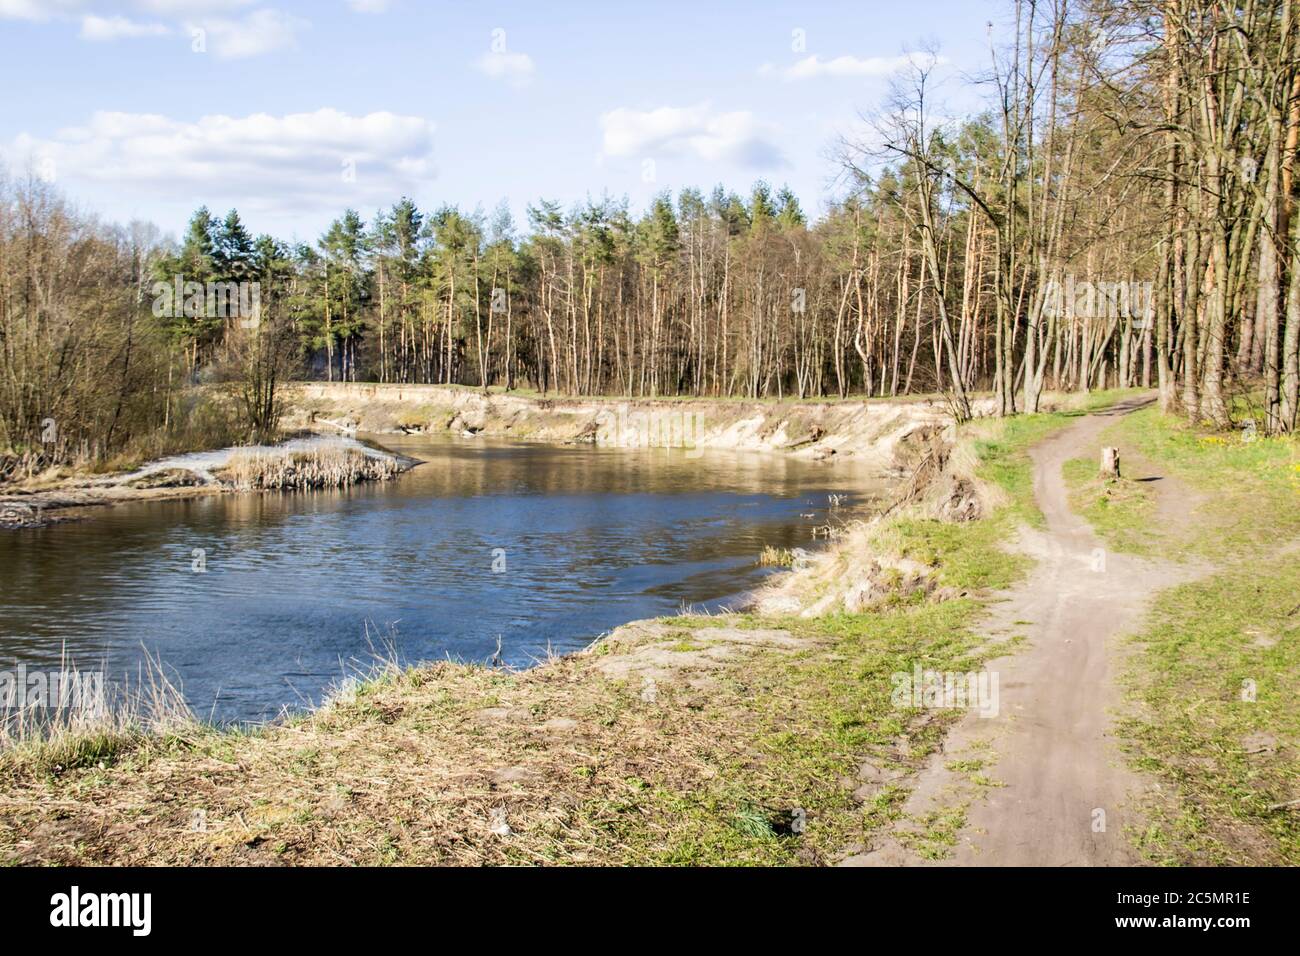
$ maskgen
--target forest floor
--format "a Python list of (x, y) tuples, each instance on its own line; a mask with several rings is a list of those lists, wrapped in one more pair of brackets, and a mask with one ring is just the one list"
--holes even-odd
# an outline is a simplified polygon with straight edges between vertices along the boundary
[[(493, 863), (825, 864), (895, 853), (899, 862), (1296, 862), (1295, 814), (1267, 808), (1294, 796), (1297, 656), (1294, 561), (1258, 565), (1260, 550), (1297, 537), (1295, 444), (1217, 439), (1127, 405), (1123, 415), (1048, 414), (970, 423), (962, 432), (977, 481), (996, 492), (980, 520), (949, 522), (913, 507), (835, 543), (805, 577), (834, 588), (871, 557), (870, 573), (885, 592), (865, 608), (821, 593), (818, 614), (693, 616), (628, 624), (584, 651), (520, 672), (448, 663), (405, 669), (388, 666), (339, 688), (321, 710), (248, 731), (221, 730), (179, 719), (163, 727), (68, 734), (0, 755), (0, 863), (354, 864)], [(897, 683), (916, 668), (959, 673), (1004, 669), (998, 718), (983, 721), (958, 708), (899, 705)], [(1140, 453), (1203, 505), (1192, 521), (1164, 520), (1187, 510), (1154, 491), (1163, 481), (1094, 482), (1075, 460), (1094, 461), (1101, 442), (1121, 445), (1131, 475), (1156, 477), (1134, 457)], [(1024, 825), (1062, 824), (1035, 859), (1024, 847)], [(973, 721), (1007, 728), (984, 747), (957, 747)], [(1236, 706), (1243, 673), (1253, 681), (1253, 710)], [(1233, 517), (1244, 501), (1257, 501), (1259, 527)], [(1093, 837), (1096, 808), (1108, 812), (1102, 840)], [(961, 786), (934, 788), (936, 766)], [(1078, 765), (1056, 763), (1062, 740)], [(1211, 543), (1234, 540), (1230, 563)], [(1112, 637), (1134, 635), (1123, 655)]]

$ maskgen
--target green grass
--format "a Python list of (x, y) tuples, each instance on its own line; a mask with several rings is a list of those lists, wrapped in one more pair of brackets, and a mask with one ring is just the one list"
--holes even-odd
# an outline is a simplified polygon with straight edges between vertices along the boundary
[[(1013, 584), (1028, 568), (1028, 560), (1008, 554), (1002, 546), (1021, 521), (1035, 521), (1028, 447), (1074, 419), (1070, 413), (971, 423), (978, 476), (1001, 487), (1007, 502), (980, 520), (953, 525), (914, 516), (898, 519), (886, 533), (891, 545), (936, 567), (943, 583), (966, 594), (940, 602), (914, 594), (874, 613), (774, 620), (747, 616), (669, 619), (666, 640), (683, 653), (705, 647), (708, 627), (781, 628), (811, 641), (797, 651), (754, 654), (739, 665), (706, 672), (714, 684), (699, 690), (665, 681), (649, 705), (639, 681), (600, 680), (576, 660), (530, 677), (452, 667), (384, 674), (286, 731), (270, 731), (255, 755), (222, 733), (202, 740), (202, 754), (224, 753), (239, 766), (238, 805), (255, 791), (286, 805), (287, 816), (234, 829), (268, 831), (291, 862), (334, 860), (339, 845), (356, 859), (384, 863), (443, 859), (400, 832), (456, 833), (465, 824), (460, 784), (430, 791), (419, 804), (375, 794), (321, 832), (340, 836), (338, 845), (295, 821), (312, 807), (305, 784), (294, 802), (281, 793), (304, 780), (358, 786), (379, 774), (401, 778), (409, 746), (460, 767), (508, 765), (551, 752), (516, 721), (481, 723), (473, 713), (503, 703), (532, 711), (531, 722), (558, 713), (617, 733), (589, 733), (582, 751), (555, 768), (548, 793), (511, 809), (533, 823), (510, 841), (490, 841), (471, 854), (462, 838), (440, 851), (462, 861), (555, 862), (750, 865), (824, 862), (899, 821), (919, 854), (937, 860), (949, 854), (964, 820), (963, 806), (903, 822), (906, 784), (884, 785), (859, 803), (843, 778), (854, 778), (863, 759), (895, 769), (914, 769), (938, 749), (957, 712), (894, 707), (891, 676), (914, 667), (957, 672), (979, 670), (992, 649), (977, 627), (992, 591)], [(187, 857), (179, 836), (155, 830), (131, 835), (138, 858)], [(113, 777), (137, 785), (134, 792), (113, 791), (115, 797), (147, 811), (153, 790), (145, 774)], [(167, 783), (210, 772), (199, 764), (167, 764), (181, 774)], [(122, 851), (118, 841), (87, 857), (102, 862)], [(73, 775), (51, 790), (63, 799), (82, 779)], [(143, 771), (155, 757), (143, 747), (129, 757)], [(807, 821), (802, 833), (793, 833), (795, 815)], [(394, 748), (390, 764), (376, 747)], [(365, 743), (352, 751), (341, 742)]]
[[(893, 707), (891, 674), (909, 671), (918, 659), (926, 667), (962, 671), (978, 669), (983, 660), (973, 651), (982, 642), (971, 626), (978, 604), (968, 599), (862, 615), (836, 615), (819, 619), (728, 619), (727, 626), (782, 626), (799, 636), (818, 638), (816, 649), (800, 653), (796, 659), (775, 655), (758, 656), (743, 672), (726, 677), (699, 714), (700, 721), (741, 720), (754, 747), (729, 752), (720, 747), (711, 785), (685, 794), (652, 781), (618, 808), (592, 807), (585, 812), (614, 817), (609, 834), (626, 848), (626, 863), (669, 865), (779, 865), (826, 861), (839, 851), (898, 818), (904, 790), (885, 791), (873, 801), (860, 805), (840, 780), (853, 777), (865, 755), (886, 766), (902, 768), (923, 759), (937, 748), (955, 712), (928, 721), (922, 711)], [(748, 714), (726, 716), (714, 710), (737, 698), (750, 702)], [(807, 828), (798, 836), (781, 824), (802, 809)], [(905, 760), (894, 748), (900, 735), (908, 735), (909, 749)], [(664, 826), (671, 829), (666, 849), (661, 842)]]
[(1163, 797), (1148, 807), (1152, 822), (1136, 839), (1150, 861), (1165, 864), (1300, 864), (1300, 811), (1269, 808), (1300, 797), (1300, 551), (1286, 549), (1300, 538), (1300, 447), (1295, 440), (1214, 433), (1147, 409), (1119, 420), (1101, 435), (1102, 442), (1136, 452), (1159, 473), (1182, 484), (1198, 497), (1191, 519), (1171, 525), (1154, 517), (1158, 482), (1131, 489), (1125, 481), (1105, 504), (1083, 464), (1068, 463), (1066, 473), (1088, 519), (1112, 547), (1164, 559), (1192, 558), (1211, 567), (1192, 581), (1161, 593), (1135, 639), (1123, 682), (1136, 706), (1121, 725), (1134, 766), (1162, 780)]
[(978, 460), (977, 477), (1001, 490), (1008, 502), (978, 522), (956, 523), (904, 516), (891, 524), (897, 539), (892, 543), (901, 556), (939, 567), (941, 584), (961, 590), (1001, 590), (1009, 587), (1025, 573), (1032, 562), (1027, 557), (1009, 552), (1003, 545), (1010, 540), (1021, 523), (1041, 528), (1043, 519), (1034, 497), (1029, 449), (1084, 414), (1107, 406), (1130, 392), (1114, 390), (1090, 394), (1080, 410), (1014, 417), (993, 422), (991, 435), (989, 422), (974, 422), (962, 427), (971, 436), (971, 448)]
[(965, 827), (968, 805), (962, 804), (925, 813), (913, 821), (920, 829), (913, 831), (900, 831), (899, 841), (924, 859), (934, 861), (945, 860), (956, 846), (960, 831)]
[[(1268, 808), (1300, 797), (1300, 755), (1300, 710), (1295, 693), (1300, 683), (1300, 567), (1293, 558), (1263, 568), (1247, 563), (1203, 581), (1178, 587), (1161, 595), (1139, 639), (1143, 652), (1126, 680), (1131, 693), (1144, 704), (1143, 717), (1129, 718), (1120, 728), (1132, 740), (1131, 753), (1137, 768), (1160, 777), (1171, 787), (1173, 800), (1153, 809), (1153, 822), (1140, 844), (1156, 863), (1300, 864), (1300, 811)], [(1273, 752), (1251, 753), (1263, 740)]]
[(897, 538), (894, 546), (901, 557), (910, 558), (939, 568), (939, 581), (944, 585), (962, 590), (997, 590), (1010, 587), (1032, 564), (1029, 559), (1000, 547), (1014, 529), (1015, 523), (1008, 514), (1002, 513), (976, 523), (960, 525), (930, 519), (912, 518), (899, 519), (892, 528)]
[(1191, 427), (1150, 407), (1120, 420), (1104, 434), (1105, 443), (1133, 447), (1142, 457), (1202, 494), (1203, 498), (1187, 536), (1171, 544), (1209, 557), (1243, 557), (1267, 552), (1286, 541), (1300, 537), (1300, 446), (1294, 437), (1274, 438), (1260, 436), (1249, 442), (1239, 434), (1222, 434)]
[[(779, 620), (731, 617), (718, 626), (783, 627), (797, 635), (818, 638), (818, 648), (795, 659), (760, 656), (741, 678), (730, 678), (715, 698), (747, 698), (758, 755), (742, 752), (719, 764), (711, 786), (686, 794), (652, 786), (630, 807), (621, 807), (612, 836), (627, 846), (628, 862), (676, 865), (792, 864), (826, 860), (846, 846), (868, 842), (872, 834), (900, 820), (907, 788), (887, 785), (862, 805), (840, 780), (853, 777), (864, 757), (896, 770), (916, 766), (937, 749), (957, 712), (929, 713), (892, 706), (890, 676), (919, 662), (926, 669), (962, 672), (980, 670), (988, 653), (1006, 654), (1009, 643), (992, 650), (976, 628), (988, 595), (1016, 583), (1032, 562), (1003, 547), (1020, 522), (1042, 522), (1033, 498), (1030, 447), (1086, 412), (1078, 410), (970, 424), (979, 478), (1000, 486), (1009, 501), (979, 521), (951, 523), (911, 516), (893, 520), (881, 539), (898, 554), (938, 567), (940, 581), (969, 595), (940, 603), (911, 600), (865, 614)], [(955, 807), (923, 819), (912, 819), (903, 832), (915, 851), (929, 860), (949, 855), (965, 819), (965, 807)], [(807, 828), (801, 837), (776, 832), (770, 821), (797, 808), (807, 813)], [(665, 818), (672, 819), (670, 849), (642, 850), (655, 844)], [(1092, 395), (1086, 410), (1106, 406), (1117, 397), (1114, 392)], [(983, 766), (971, 764), (972, 779), (984, 786), (995, 785), (977, 773)], [(905, 758), (894, 748), (900, 735), (910, 742)], [(699, 719), (717, 719), (706, 705)]]
[(1113, 551), (1151, 556), (1157, 552), (1162, 541), (1161, 529), (1155, 524), (1154, 490), (1149, 483), (1126, 478), (1104, 479), (1099, 477), (1098, 458), (1074, 458), (1066, 462), (1063, 469), (1065, 479), (1070, 492), (1070, 507), (1087, 521)]

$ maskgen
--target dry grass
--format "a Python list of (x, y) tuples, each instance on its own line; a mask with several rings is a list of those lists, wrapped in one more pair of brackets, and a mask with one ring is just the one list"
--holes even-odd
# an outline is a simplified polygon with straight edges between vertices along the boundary
[(370, 456), (355, 448), (340, 447), (297, 451), (240, 452), (232, 456), (227, 466), (218, 474), (221, 480), (240, 490), (268, 489), (293, 490), (348, 487), (359, 482), (389, 480), (402, 472), (403, 466), (398, 460), (387, 456)]
[(136, 682), (105, 683), (102, 672), (82, 669), (65, 657), (56, 672), (63, 689), (41, 702), (25, 702), (0, 710), (0, 773), (39, 776), (104, 765), (144, 741), (197, 733), (202, 730), (180, 691), (166, 675), (160, 662), (146, 652)]
[[(814, 863), (831, 860), (839, 849), (890, 818), (891, 796), (864, 806), (846, 787), (865, 749), (879, 749), (881, 760), (915, 762), (936, 745), (940, 728), (928, 716), (898, 712), (889, 704), (888, 675), (921, 649), (944, 660), (958, 660), (969, 642), (959, 635), (963, 607), (777, 628), (735, 615), (629, 625), (588, 651), (521, 672), (451, 663), (404, 669), (385, 663), (367, 678), (344, 682), (318, 712), (250, 733), (203, 731), (185, 735), (140, 735), (102, 759), (77, 765), (0, 763), (0, 862), (31, 864), (411, 864)], [(806, 810), (809, 830), (798, 839), (779, 826), (796, 808)]]
[[(214, 731), (136, 736), (97, 763), (0, 762), (0, 864), (617, 864), (775, 864), (831, 862), (899, 817), (911, 774), (941, 744), (947, 717), (892, 707), (889, 676), (922, 659), (935, 668), (963, 671), (979, 667), (978, 590), (1004, 586), (1020, 569), (998, 546), (1016, 509), (1012, 503), (987, 520), (952, 525), (910, 508), (888, 523), (846, 530), (819, 568), (798, 576), (831, 591), (869, 548), (895, 554), (949, 590), (946, 601), (916, 589), (865, 613), (844, 613), (843, 603), (814, 618), (723, 615), (628, 624), (586, 651), (520, 673), (446, 662), (414, 669), (384, 661), (366, 677), (342, 683), (317, 712), (247, 733)], [(976, 448), (982, 479), (991, 471), (1014, 504), (1028, 484), (1024, 444), (1051, 429), (1008, 423)], [(857, 773), (864, 760), (898, 773), (897, 781), (869, 793)], [(797, 810), (807, 817), (807, 830), (796, 836), (787, 824)]]

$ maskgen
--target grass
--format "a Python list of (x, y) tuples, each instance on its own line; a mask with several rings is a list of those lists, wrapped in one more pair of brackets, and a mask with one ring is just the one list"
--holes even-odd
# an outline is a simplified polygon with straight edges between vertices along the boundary
[[(49, 765), (0, 753), (0, 863), (574, 864), (775, 865), (828, 862), (901, 818), (908, 774), (937, 750), (956, 712), (893, 707), (891, 675), (914, 667), (960, 672), (980, 669), (986, 642), (975, 626), (988, 596), (1023, 574), (1026, 564), (1000, 547), (1020, 520), (1035, 521), (1027, 447), (1072, 420), (1066, 413), (963, 426), (963, 445), (975, 476), (997, 488), (997, 501), (981, 520), (951, 524), (925, 517), (918, 507), (878, 526), (879, 546), (922, 560), (951, 591), (943, 601), (913, 590), (869, 613), (777, 618), (744, 615), (696, 616), (629, 625), (583, 653), (519, 673), (447, 662), (410, 669), (390, 664), (342, 686), (320, 710), (244, 733), (198, 728), (184, 734), (137, 734), (105, 761)], [(950, 852), (965, 815), (959, 807), (911, 824), (917, 851), (936, 860)], [(856, 774), (865, 759), (897, 779), (865, 792)]]
[(157, 660), (148, 655), (138, 686), (106, 685), (100, 672), (80, 670), (71, 660), (63, 659), (56, 673), (62, 691), (53, 690), (54, 677), (44, 674), (51, 687), (45, 700), (10, 699), (10, 693), (21, 689), (7, 686), (0, 710), (0, 763), (11, 772), (43, 779), (85, 768), (103, 769), (148, 740), (169, 740), (183, 734), (202, 731), (178, 688), (170, 681)]
[(1114, 551), (1151, 556), (1158, 550), (1161, 529), (1155, 525), (1154, 490), (1149, 484), (1129, 478), (1112, 479), (1100, 478), (1097, 459), (1077, 458), (1064, 463), (1064, 476), (1069, 489), (1071, 509), (1088, 521), (1094, 530)]
[(1138, 639), (1143, 652), (1128, 676), (1128, 687), (1144, 707), (1120, 726), (1130, 741), (1135, 766), (1164, 780), (1172, 799), (1151, 808), (1152, 822), (1139, 843), (1154, 863), (1300, 865), (1300, 813), (1295, 809), (1269, 809), (1300, 797), (1300, 755), (1300, 711), (1295, 694), (1300, 678), (1300, 568), (1293, 558), (1266, 569), (1245, 564), (1163, 594)]
[(1119, 421), (1108, 433), (1107, 441), (1126, 444), (1204, 497), (1188, 533), (1172, 541), (1171, 547), (1210, 557), (1246, 557), (1272, 551), (1279, 543), (1300, 538), (1300, 446), (1294, 437), (1274, 438), (1261, 436), (1246, 441), (1241, 434), (1223, 434), (1188, 425), (1150, 408)]
[[(971, 653), (980, 642), (970, 626), (976, 606), (974, 601), (954, 601), (864, 615), (843, 615), (777, 622), (809, 646), (793, 660), (764, 656), (714, 690), (705, 717), (717, 706), (743, 729), (750, 747), (735, 752), (733, 738), (716, 755), (715, 770), (702, 788), (670, 787), (658, 779), (638, 802), (639, 816), (628, 818), (616, 834), (631, 852), (625, 862), (725, 865), (821, 862), (898, 818), (905, 789), (884, 791), (875, 802), (860, 804), (844, 781), (854, 779), (863, 758), (903, 773), (915, 769), (938, 747), (947, 723), (956, 716), (892, 707), (890, 675), (909, 670), (918, 657), (928, 666), (962, 670), (977, 669), (981, 659)], [(754, 807), (763, 818), (802, 811), (807, 821), (802, 837), (777, 836), (751, 824)], [(749, 625), (770, 627), (774, 622), (750, 620)]]
[(896, 553), (938, 567), (940, 583), (964, 592), (1007, 589), (1028, 570), (1030, 558), (1007, 551), (1000, 545), (1012, 537), (1020, 523), (1041, 528), (1043, 519), (1034, 499), (1029, 449), (1080, 416), (1109, 405), (1127, 393), (1113, 390), (1088, 394), (1073, 410), (996, 420), (973, 421), (962, 428), (962, 436), (977, 479), (996, 490), (998, 505), (980, 521), (960, 523), (945, 522), (914, 514), (903, 515), (885, 530), (887, 546)]
[[(1136, 839), (1149, 860), (1163, 864), (1300, 864), (1300, 811), (1279, 806), (1300, 797), (1300, 571), (1295, 544), (1300, 537), (1300, 445), (1295, 440), (1216, 433), (1146, 409), (1115, 422), (1100, 440), (1138, 455), (1142, 465), (1131, 473), (1153, 470), (1166, 477), (1161, 482), (1101, 484), (1091, 477), (1093, 457), (1066, 466), (1080, 510), (1111, 547), (1152, 557), (1196, 563), (1193, 579), (1160, 595), (1134, 641), (1124, 680), (1133, 707), (1121, 724), (1133, 765), (1163, 782), (1162, 797), (1147, 807), (1151, 823)], [(1181, 521), (1159, 513), (1157, 488), (1176, 482), (1195, 504)]]
[(793, 551), (789, 549), (765, 545), (757, 561), (757, 565), (765, 567), (793, 567), (796, 557)]

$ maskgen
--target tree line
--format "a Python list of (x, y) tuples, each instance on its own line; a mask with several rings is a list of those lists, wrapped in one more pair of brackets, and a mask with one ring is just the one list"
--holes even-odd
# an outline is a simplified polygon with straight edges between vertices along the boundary
[[(447, 205), (424, 209), (406, 197), (368, 217), (348, 209), (312, 244), (251, 236), (235, 210), (221, 218), (199, 208), (179, 243), (167, 242), (150, 226), (108, 227), (80, 214), (46, 185), (30, 178), (0, 182), (0, 438), (8, 448), (49, 450), (46, 422), (61, 422), (60, 455), (88, 447), (101, 456), (162, 432), (171, 442), (195, 424), (194, 383), (228, 383), (239, 401), (238, 431), (270, 434), (278, 414), (276, 383), (289, 378), (527, 388), (545, 394), (807, 398), (943, 393), (962, 417), (975, 393), (992, 392), (1002, 415), (1037, 410), (1043, 391), (1141, 385), (1158, 388), (1163, 408), (1226, 428), (1248, 415), (1270, 434), (1295, 430), (1300, 379), (1300, 231), (1293, 160), (1300, 145), (1300, 40), (1292, 0), (1008, 0), (1005, 30), (991, 32), (986, 70), (975, 77), (988, 108), (959, 122), (941, 122), (932, 59), (920, 58), (864, 117), (863, 134), (834, 144), (840, 175), (834, 199), (811, 221), (790, 190), (758, 182), (742, 194), (722, 187), (660, 194), (637, 214), (626, 199), (534, 203), (519, 225), (504, 204), (490, 214)], [(241, 282), (258, 290), (254, 316), (237, 296)], [(240, 303), (232, 312), (211, 305), (225, 289)]]

